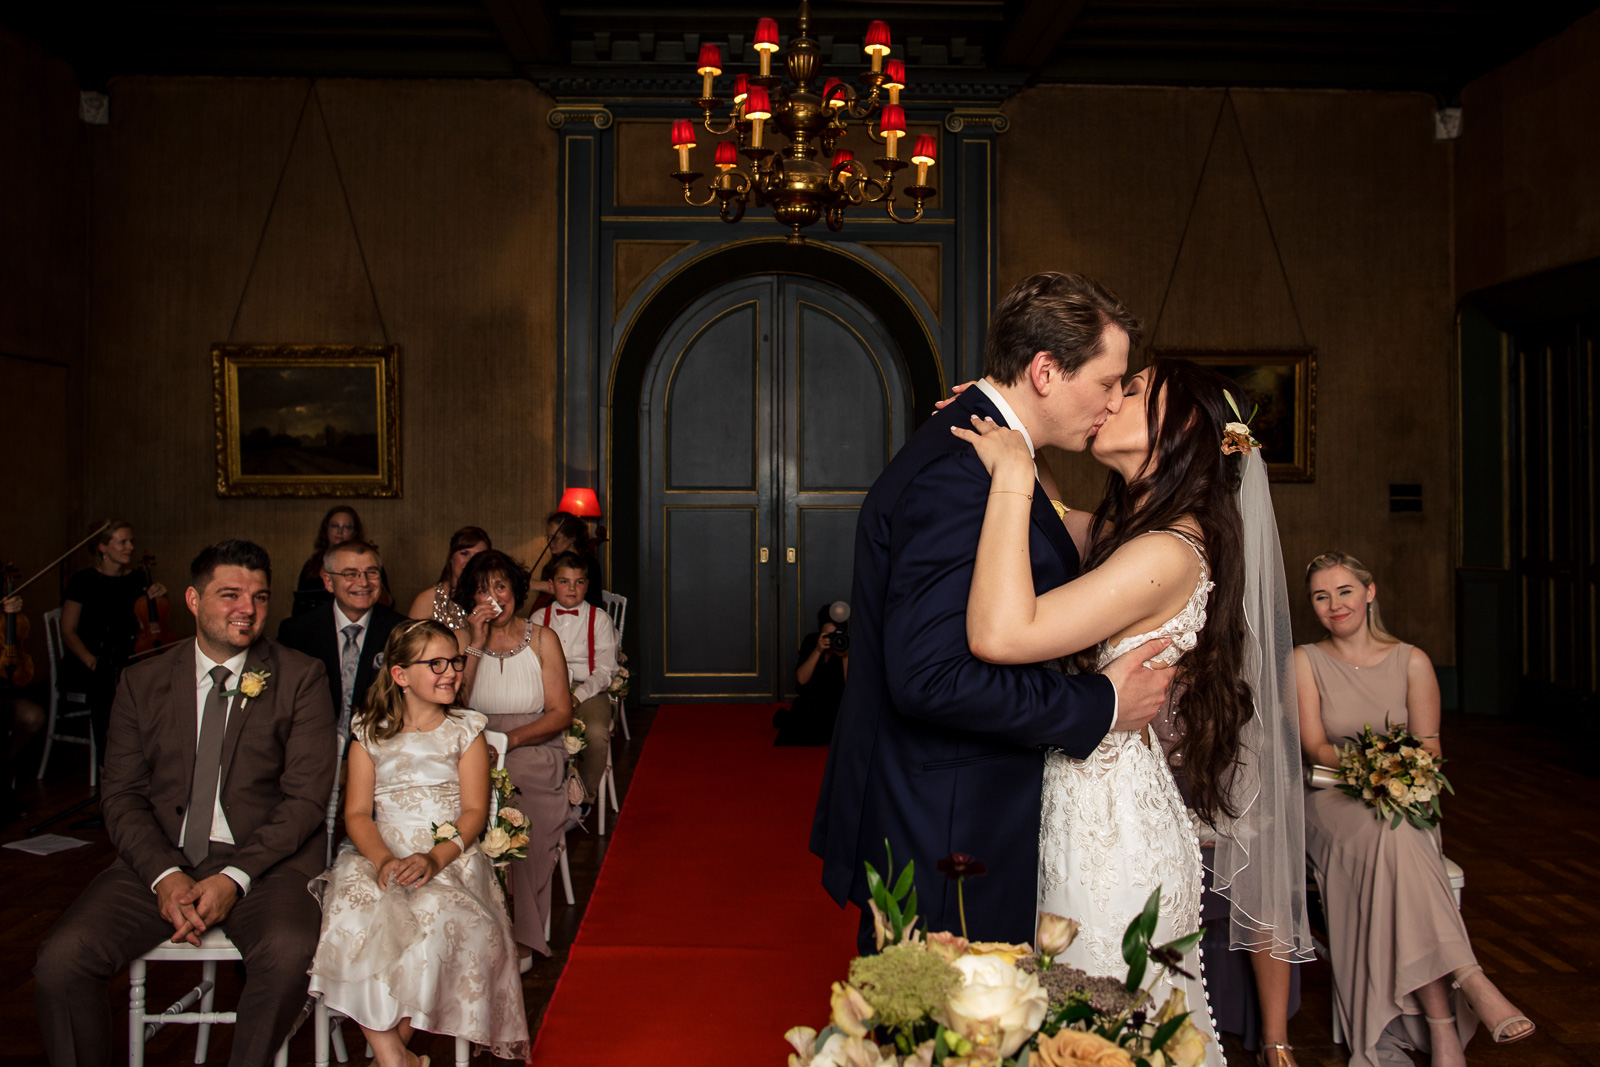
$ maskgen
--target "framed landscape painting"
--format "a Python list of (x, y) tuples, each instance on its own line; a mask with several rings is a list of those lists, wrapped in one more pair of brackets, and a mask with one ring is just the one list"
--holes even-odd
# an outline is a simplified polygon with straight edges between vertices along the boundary
[[(1282, 482), (1313, 482), (1315, 471), (1315, 423), (1316, 361), (1314, 348), (1262, 350), (1220, 350), (1172, 349), (1152, 350), (1152, 356), (1186, 359), (1213, 368), (1235, 382), (1248, 395), (1250, 405), (1258, 409), (1251, 423), (1253, 434), (1260, 441), (1270, 480)], [(1242, 414), (1250, 416), (1249, 405)]]
[(401, 495), (398, 426), (398, 346), (280, 345), (215, 345), (212, 351), (218, 496), (231, 497), (397, 497)]

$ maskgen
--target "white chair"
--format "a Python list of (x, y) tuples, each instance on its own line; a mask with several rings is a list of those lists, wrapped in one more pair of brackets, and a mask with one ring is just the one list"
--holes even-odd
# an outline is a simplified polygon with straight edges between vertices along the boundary
[[(608, 743), (606, 762), (596, 800), (596, 809), (598, 817), (598, 835), (602, 836), (606, 835), (606, 808), (608, 799), (614, 813), (620, 813), (620, 807), (615, 784), (615, 779), (611, 748)], [(620, 698), (616, 704), (620, 714)]]
[[(86, 694), (61, 692), (60, 669), (65, 652), (61, 629), (61, 608), (54, 608), (44, 614), (47, 649), (50, 671), (50, 694), (43, 752), (37, 778), (44, 779), (53, 742), (87, 746), (89, 750), (89, 775), (91, 788), (97, 785), (98, 755)], [(83, 722), (85, 730), (83, 734), (58, 732), (58, 724), (79, 720)], [(60, 710), (62, 705), (80, 710)]]
[[(603, 606), (612, 620), (617, 636), (619, 654), (620, 653), (628, 606), (628, 598), (608, 591), (602, 591)], [(625, 740), (631, 740), (624, 704), (624, 698), (618, 697), (613, 700), (616, 712), (615, 717), (620, 723)]]
[[(1465, 878), (1463, 869), (1447, 856), (1442, 857), (1449, 882), (1458, 910), (1461, 906)], [(1331, 1024), (1332, 1038), (1335, 1044), (1345, 1044), (1345, 1037), (1341, 1021), (1341, 1008), (1342, 1000), (1338, 986), (1335, 981), (1331, 986), (1332, 1005)], [(1326, 901), (1323, 874), (1314, 864), (1308, 862), (1307, 867), (1311, 872), (1324, 908), (1324, 921), (1326, 925)], [(1317, 953), (1323, 960), (1331, 960), (1329, 945), (1314, 934), (1313, 941)]]
[[(206, 1063), (211, 1026), (215, 1024), (236, 1024), (236, 1012), (217, 1012), (213, 1010), (217, 962), (237, 962), (243, 957), (220, 927), (211, 927), (201, 937), (199, 946), (165, 941), (131, 963), (129, 970), (129, 1067), (144, 1067), (146, 1042), (167, 1023), (197, 1025), (197, 1034), (194, 1064)], [(146, 1012), (146, 970), (148, 962), (198, 962), (202, 964), (202, 981), (162, 1013)], [(287, 1037), (275, 1056), (276, 1067), (287, 1067), (289, 1039)], [(199, 1011), (191, 1011), (198, 1003)]]

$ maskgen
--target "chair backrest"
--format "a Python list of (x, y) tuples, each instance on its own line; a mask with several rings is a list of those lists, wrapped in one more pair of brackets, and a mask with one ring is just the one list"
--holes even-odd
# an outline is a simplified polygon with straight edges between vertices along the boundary
[(603, 591), (602, 596), (604, 607), (611, 619), (620, 641), (624, 630), (628, 604), (628, 598), (608, 591)]
[(57, 607), (44, 613), (47, 650), (50, 668), (51, 691), (54, 693), (59, 691), (58, 679), (64, 647), (61, 631), (61, 609)]
[[(507, 735), (503, 732), (484, 730), (483, 735), (487, 743), (495, 755), (495, 770), (504, 770), (509, 741)], [(488, 825), (492, 827), (497, 814), (498, 806), (498, 793), (491, 788), (489, 803)]]
[(332, 868), (334, 852), (334, 828), (338, 812), (341, 776), (340, 769), (345, 756), (348, 738), (341, 732), (336, 738), (336, 766), (333, 784), (325, 816), (325, 825), (327, 837), (325, 862), (327, 867)]

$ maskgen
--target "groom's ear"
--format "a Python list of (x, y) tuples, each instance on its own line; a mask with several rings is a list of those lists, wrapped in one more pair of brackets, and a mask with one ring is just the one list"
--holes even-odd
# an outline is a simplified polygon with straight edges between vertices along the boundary
[(1034, 354), (1027, 368), (1027, 377), (1036, 392), (1041, 396), (1048, 396), (1053, 385), (1063, 378), (1052, 352), (1040, 351)]

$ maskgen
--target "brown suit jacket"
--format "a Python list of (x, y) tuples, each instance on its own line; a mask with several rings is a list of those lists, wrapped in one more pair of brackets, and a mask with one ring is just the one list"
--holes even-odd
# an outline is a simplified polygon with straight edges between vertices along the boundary
[[(226, 728), (221, 759), (221, 803), (237, 849), (226, 861), (255, 880), (281, 863), (312, 878), (324, 869), (324, 819), (336, 770), (334, 719), (323, 663), (263, 638), (251, 647), (243, 670), (270, 672), (264, 691), (255, 700), (235, 697)], [(148, 885), (165, 869), (190, 866), (181, 849), (181, 829), (192, 786), (197, 743), (196, 647), (191, 639), (155, 659), (132, 666), (123, 673), (111, 713), (101, 797), (104, 820), (119, 857)]]

